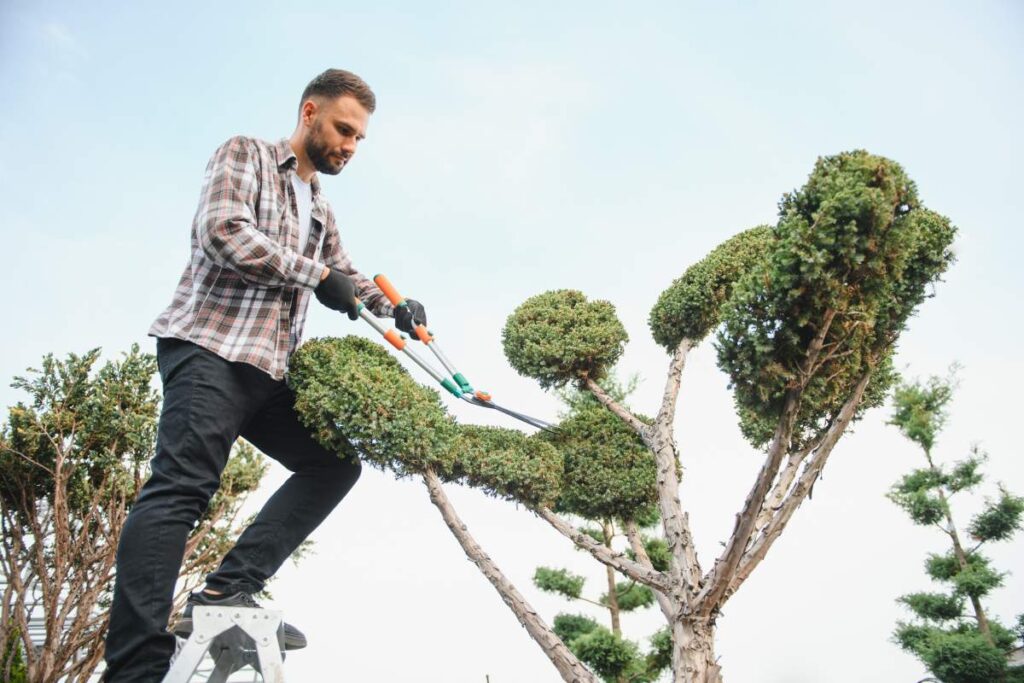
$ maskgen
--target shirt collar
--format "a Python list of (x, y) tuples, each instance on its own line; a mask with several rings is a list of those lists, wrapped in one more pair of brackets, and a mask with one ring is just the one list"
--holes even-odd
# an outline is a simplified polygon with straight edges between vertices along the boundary
[[(279, 170), (288, 168), (294, 171), (297, 165), (297, 156), (291, 147), (289, 138), (282, 138), (274, 147), (275, 154)], [(318, 174), (314, 173), (311, 180), (311, 185), (312, 195), (314, 199), (318, 197), (320, 193), (320, 186)]]

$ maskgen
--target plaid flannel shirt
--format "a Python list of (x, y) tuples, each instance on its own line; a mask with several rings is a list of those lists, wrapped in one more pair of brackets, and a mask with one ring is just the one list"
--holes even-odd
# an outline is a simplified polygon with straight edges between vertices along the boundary
[(325, 265), (338, 269), (353, 279), (358, 296), (377, 316), (391, 316), (393, 307), (373, 282), (356, 270), (341, 243), (332, 210), (321, 194), (317, 175), (312, 177), (312, 225), (307, 243), (300, 246), (297, 204), (291, 180), (298, 161), (286, 138), (274, 144), (238, 135), (224, 143), (209, 160), (191, 234), (191, 255), (168, 307), (151, 326), (149, 336), (176, 338), (191, 341), (228, 360), (248, 363), (279, 379), (284, 378), (290, 356), (299, 345), (311, 292), (319, 283)]

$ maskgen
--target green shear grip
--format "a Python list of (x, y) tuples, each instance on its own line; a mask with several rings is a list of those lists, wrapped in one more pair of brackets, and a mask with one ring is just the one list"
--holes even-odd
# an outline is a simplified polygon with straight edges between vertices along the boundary
[(441, 381), (441, 385), (445, 388), (456, 397), (461, 398), (463, 391), (451, 381), (451, 379), (446, 378)]
[(469, 382), (461, 373), (455, 373), (454, 378), (460, 387), (463, 393), (472, 393), (473, 389)]

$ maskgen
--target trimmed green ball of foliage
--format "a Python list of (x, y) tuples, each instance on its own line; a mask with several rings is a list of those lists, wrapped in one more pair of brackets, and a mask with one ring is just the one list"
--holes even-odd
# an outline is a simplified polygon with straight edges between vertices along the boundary
[(556, 290), (531, 297), (510, 315), (503, 330), (503, 344), (506, 356), (513, 368), (522, 375), (537, 379), (543, 388), (562, 386), (568, 382), (587, 378), (598, 379), (620, 358), (628, 335), (616, 316), (614, 306), (606, 301), (588, 301), (582, 293), (572, 290)]
[[(662, 538), (653, 537), (655, 538), (644, 537), (643, 540), (644, 547), (653, 568), (658, 571), (668, 571), (671, 555), (666, 541)], [(636, 556), (632, 549), (627, 549), (626, 554), (631, 559), (636, 560)]]
[[(616, 585), (616, 596), (619, 609), (625, 612), (633, 611), (640, 608), (649, 606), (654, 603), (655, 598), (653, 592), (650, 588), (634, 582), (629, 581), (625, 582), (618, 582)], [(601, 596), (600, 601), (602, 605), (609, 605), (608, 594), (606, 593)]]
[(578, 637), (570, 644), (570, 649), (595, 672), (606, 681), (613, 681), (635, 666), (640, 657), (637, 645), (616, 635), (607, 629), (600, 627), (584, 635)]
[(934, 634), (920, 654), (922, 659), (931, 671), (942, 681), (952, 683), (989, 683), (1000, 680), (1007, 667), (1006, 653), (988, 642), (982, 634), (976, 631), (964, 633), (948, 633)]
[[(951, 244), (956, 231), (948, 220), (920, 206), (915, 186), (897, 163), (861, 150), (819, 159), (805, 186), (783, 198), (770, 252), (735, 284), (733, 295), (722, 309), (723, 327), (717, 338), (719, 364), (730, 376), (743, 432), (758, 447), (768, 443), (788, 392), (804, 385), (794, 429), (794, 445), (802, 445), (826, 428), (865, 373), (873, 376), (856, 415), (882, 402), (896, 377), (891, 365), (892, 349), (913, 310), (929, 295), (928, 285), (938, 280), (953, 259)], [(824, 343), (815, 363), (810, 362), (812, 340), (823, 332)]]
[(964, 605), (964, 600), (962, 596), (923, 592), (904, 595), (898, 599), (922, 619), (935, 622), (941, 622), (957, 619), (963, 615)]
[(1003, 488), (997, 501), (989, 503), (984, 510), (973, 519), (968, 530), (974, 539), (986, 541), (996, 541), (1009, 539), (1021, 526), (1021, 520), (1024, 513), (1024, 498), (1012, 495)]
[(551, 506), (560, 494), (563, 463), (562, 455), (550, 444), (527, 436), (516, 430), (477, 426), (460, 426), (458, 436), (453, 448), (456, 458), (451, 477), (471, 486), (483, 489), (490, 495), (534, 506)]
[(633, 512), (656, 501), (656, 469), (653, 455), (634, 431), (607, 409), (599, 405), (584, 405), (559, 424), (557, 433), (541, 433), (538, 437), (551, 443), (564, 457), (562, 493), (556, 509), (591, 519), (630, 518)]
[(580, 598), (585, 580), (583, 576), (573, 574), (564, 568), (556, 569), (545, 567), (538, 567), (533, 578), (534, 584), (541, 590), (562, 595), (571, 599), (576, 599)]
[(689, 268), (664, 291), (651, 311), (648, 322), (655, 341), (672, 353), (684, 338), (698, 343), (719, 323), (721, 307), (732, 294), (733, 284), (768, 253), (773, 239), (771, 226), (759, 226), (734, 236), (714, 249), (703, 259)]
[(364, 338), (351, 336), (340, 339), (330, 338), (312, 340), (301, 347), (291, 358), (288, 380), (296, 395), (295, 407), (302, 421), (324, 447), (343, 457), (357, 455), (370, 464), (402, 476), (423, 472), (427, 467), (443, 474), (451, 471), (455, 458), (454, 443), (457, 436), (456, 426), (443, 408), (437, 393), (417, 383), (385, 348)]
[(569, 646), (576, 638), (591, 632), (600, 627), (596, 621), (592, 618), (580, 615), (559, 614), (554, 618), (553, 629), (556, 635)]

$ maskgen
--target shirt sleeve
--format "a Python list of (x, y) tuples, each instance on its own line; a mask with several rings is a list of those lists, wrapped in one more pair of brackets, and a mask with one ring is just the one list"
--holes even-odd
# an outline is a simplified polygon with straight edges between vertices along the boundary
[(217, 263), (236, 271), (246, 283), (269, 287), (298, 286), (314, 289), (319, 283), (324, 266), (282, 245), (267, 235), (257, 224), (256, 207), (260, 191), (260, 172), (258, 154), (247, 138), (237, 135), (219, 148), (208, 162), (195, 223), (198, 242), (206, 255)]
[(341, 243), (334, 217), (332, 212), (328, 211), (322, 254), (326, 264), (339, 270), (352, 279), (355, 286), (357, 296), (377, 317), (393, 317), (393, 307), (388, 299), (372, 280), (368, 278), (356, 269), (352, 262), (350, 257)]

